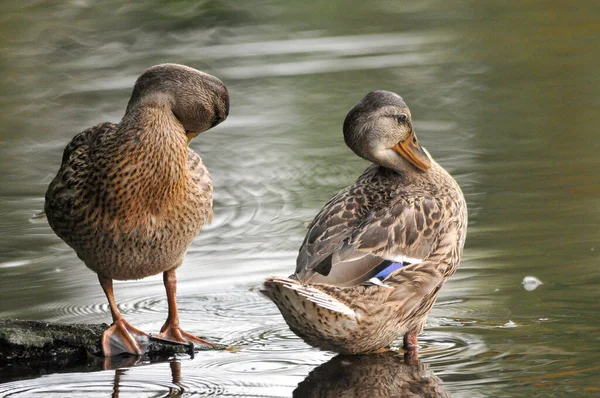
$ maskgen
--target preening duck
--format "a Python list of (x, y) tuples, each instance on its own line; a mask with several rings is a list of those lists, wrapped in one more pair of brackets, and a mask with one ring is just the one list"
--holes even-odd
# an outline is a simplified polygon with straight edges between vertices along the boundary
[(418, 142), (413, 126), (411, 112), (400, 96), (388, 91), (375, 91), (368, 94), (350, 110), (343, 124), (344, 141), (357, 155), (373, 163), (364, 172), (355, 183), (341, 191), (328, 202), (312, 221), (298, 255), (295, 273), (288, 278), (273, 277), (265, 280), (261, 292), (276, 304), (291, 330), (312, 346), (345, 354), (370, 353), (387, 347), (399, 336), (404, 336), (404, 347), (409, 350), (417, 349), (417, 337), (422, 331), (427, 317), (443, 284), (456, 270), (460, 262), (466, 237), (467, 211), (465, 199), (457, 183), (429, 154)]
[(211, 178), (199, 155), (188, 147), (190, 139), (224, 121), (229, 111), (229, 94), (223, 83), (215, 77), (186, 66), (174, 64), (162, 64), (150, 68), (137, 79), (124, 116), (119, 124), (101, 123), (76, 135), (65, 148), (60, 169), (48, 188), (45, 199), (45, 211), (50, 225), (57, 235), (73, 248), (86, 266), (96, 273), (110, 305), (113, 323), (103, 335), (102, 343), (104, 354), (110, 356), (125, 352), (141, 356), (149, 335), (129, 324), (119, 311), (113, 293), (113, 280), (132, 280), (163, 273), (169, 309), (167, 320), (156, 338), (184, 344), (190, 343), (211, 344), (180, 329), (176, 298), (176, 270), (181, 264), (187, 249), (204, 224), (213, 220)]

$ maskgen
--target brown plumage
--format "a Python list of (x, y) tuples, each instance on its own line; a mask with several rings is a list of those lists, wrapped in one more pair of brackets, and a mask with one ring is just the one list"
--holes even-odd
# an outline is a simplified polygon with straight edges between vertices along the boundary
[[(268, 278), (263, 285), (263, 293), (275, 302), (291, 329), (309, 344), (327, 350), (350, 354), (372, 352), (388, 346), (399, 336), (404, 336), (406, 348), (416, 348), (419, 334), (442, 285), (455, 271), (459, 265), (466, 236), (467, 218), (466, 204), (460, 188), (451, 176), (429, 156), (416, 139), (408, 107), (398, 95), (385, 91), (376, 91), (369, 94), (350, 111), (344, 123), (344, 136), (349, 147), (360, 156), (375, 163), (364, 172), (355, 183), (334, 196), (313, 220), (300, 250), (295, 274), (288, 278)], [(394, 262), (407, 264), (383, 280), (371, 279)]]
[(229, 109), (228, 91), (219, 79), (183, 65), (164, 64), (151, 67), (137, 80), (125, 114), (119, 124), (101, 123), (78, 134), (65, 148), (60, 169), (46, 192), (45, 212), (51, 227), (59, 237), (72, 247), (88, 268), (96, 272), (109, 300), (114, 323), (103, 341), (106, 356), (123, 351), (138, 354), (143, 351), (138, 340), (144, 341), (145, 334), (126, 323), (116, 307), (112, 291), (112, 279), (123, 280), (138, 279), (163, 272), (169, 303), (169, 316), (160, 336), (177, 342), (202, 341), (179, 330), (175, 294), (175, 270), (182, 262), (187, 249), (204, 224), (213, 220), (211, 178), (199, 155), (188, 147), (189, 141), (198, 134), (215, 126), (227, 117)]

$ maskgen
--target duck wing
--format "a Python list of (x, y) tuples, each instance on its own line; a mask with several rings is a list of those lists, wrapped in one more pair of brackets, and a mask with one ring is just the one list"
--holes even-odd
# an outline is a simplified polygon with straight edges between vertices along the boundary
[(389, 206), (370, 213), (365, 218), (353, 231), (349, 239), (345, 240), (343, 246), (339, 251), (338, 258), (342, 261), (347, 261), (365, 256), (376, 256), (397, 262), (405, 262), (414, 263), (419, 262), (430, 253), (433, 243), (438, 236), (440, 231), (443, 211), (441, 200), (422, 196), (413, 196), (409, 198), (400, 197), (392, 201)]
[(361, 177), (355, 184), (342, 190), (327, 203), (312, 221), (298, 255), (296, 269), (294, 277), (304, 283), (327, 283), (342, 286), (351, 286), (369, 278), (372, 270), (385, 267), (382, 264), (385, 260), (376, 256), (365, 255), (357, 259), (350, 259), (343, 264), (337, 256), (345, 241), (351, 237), (353, 232), (375, 205), (378, 200), (365, 189), (367, 181)]
[(75, 216), (74, 212), (82, 206), (76, 201), (86, 201), (86, 195), (77, 195), (86, 189), (95, 188), (89, 185), (95, 182), (88, 179), (92, 165), (92, 154), (90, 149), (95, 141), (104, 135), (117, 129), (117, 125), (110, 123), (101, 123), (83, 131), (75, 136), (64, 149), (61, 165), (57, 174), (46, 191), (44, 211), (52, 228), (58, 236), (71, 245), (70, 235), (77, 232), (72, 227)]
[(202, 200), (202, 210), (205, 214), (204, 218), (204, 222), (210, 224), (213, 220), (214, 215), (213, 208), (213, 189), (211, 176), (201, 159), (200, 155), (188, 147), (187, 158), (187, 167), (193, 181), (199, 189)]
[(409, 192), (407, 187), (390, 190), (388, 181), (383, 181), (380, 173), (367, 171), (355, 184), (343, 190), (330, 200), (312, 222), (299, 253), (296, 270), (294, 277), (305, 283), (324, 283), (339, 286), (354, 286), (366, 281), (394, 262), (417, 263), (427, 256), (439, 232), (442, 213), (442, 204), (439, 200), (429, 197), (424, 191)]

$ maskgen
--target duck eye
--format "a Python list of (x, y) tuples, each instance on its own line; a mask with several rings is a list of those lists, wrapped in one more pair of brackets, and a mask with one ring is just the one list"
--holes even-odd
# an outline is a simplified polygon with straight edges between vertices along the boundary
[(397, 118), (399, 123), (402, 123), (407, 121), (408, 117), (406, 114), (400, 114)]
[(213, 119), (211, 124), (211, 128), (214, 127), (219, 124), (222, 120), (218, 115), (215, 115)]

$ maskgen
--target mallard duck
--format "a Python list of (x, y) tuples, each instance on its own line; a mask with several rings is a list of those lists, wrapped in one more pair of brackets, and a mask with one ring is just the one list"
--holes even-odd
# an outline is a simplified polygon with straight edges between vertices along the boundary
[(168, 301), (168, 317), (159, 334), (152, 337), (184, 344), (194, 343), (211, 344), (180, 329), (176, 298), (176, 270), (181, 264), (187, 249), (204, 224), (213, 220), (211, 178), (199, 155), (188, 147), (190, 139), (224, 121), (229, 111), (229, 98), (227, 89), (219, 79), (189, 67), (175, 64), (162, 64), (150, 68), (137, 79), (124, 116), (119, 124), (101, 123), (76, 135), (65, 148), (60, 169), (48, 188), (45, 198), (45, 212), (50, 225), (57, 235), (73, 248), (86, 266), (96, 273), (110, 305), (113, 323), (103, 334), (102, 343), (104, 354), (110, 356), (125, 352), (141, 356), (149, 335), (129, 324), (119, 311), (113, 293), (112, 281), (138, 279), (162, 273)]
[(345, 142), (359, 156), (374, 163), (364, 171), (355, 183), (341, 191), (328, 202), (312, 221), (298, 255), (295, 273), (288, 278), (272, 277), (265, 280), (261, 291), (276, 304), (291, 330), (312, 346), (344, 354), (370, 353), (386, 348), (399, 336), (404, 336), (404, 347), (408, 350), (417, 350), (417, 337), (422, 331), (428, 314), (443, 284), (459, 267), (466, 236), (467, 220), (466, 202), (457, 183), (420, 145), (414, 131), (410, 110), (399, 95), (386, 91), (374, 91), (367, 95), (351, 109), (344, 121), (343, 130)]

